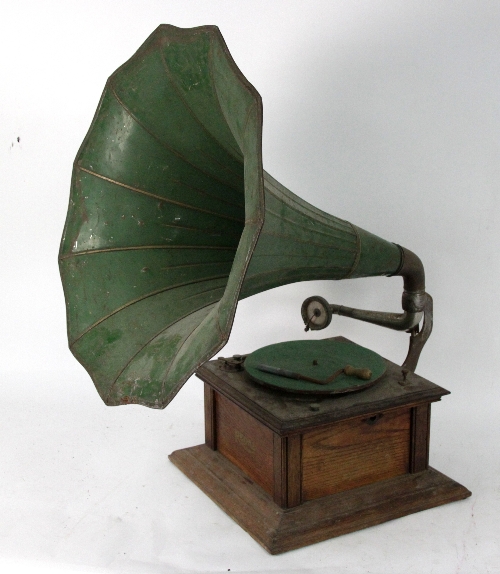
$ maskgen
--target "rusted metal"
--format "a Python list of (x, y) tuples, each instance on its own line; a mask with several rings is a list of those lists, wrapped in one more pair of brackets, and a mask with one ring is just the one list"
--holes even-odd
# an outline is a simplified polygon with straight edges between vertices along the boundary
[[(349, 317), (395, 330), (410, 332), (410, 345), (407, 357), (403, 365), (404, 369), (415, 371), (420, 354), (431, 333), (433, 320), (432, 312), (433, 308), (432, 297), (425, 292), (425, 274), (423, 265), (419, 257), (408, 249), (398, 246), (401, 253), (401, 262), (399, 268), (390, 276), (402, 276), (404, 281), (404, 290), (402, 296), (402, 303), (403, 313), (392, 313), (352, 308), (336, 304), (330, 304), (324, 298), (317, 296), (307, 298), (303, 303), (301, 309), (302, 318), (306, 326), (305, 330), (319, 330), (329, 326), (333, 314)], [(423, 318), (424, 320), (421, 332), (419, 325)]]
[(406, 370), (415, 371), (422, 350), (432, 331), (433, 323), (433, 300), (430, 295), (426, 294), (426, 299), (423, 312), (423, 320), (422, 329), (420, 330), (418, 325), (410, 331), (410, 338), (408, 354), (402, 366)]
[(220, 369), (225, 371), (236, 372), (242, 371), (244, 367), (244, 362), (246, 358), (246, 355), (234, 355), (228, 358), (221, 357), (217, 357), (220, 364)]

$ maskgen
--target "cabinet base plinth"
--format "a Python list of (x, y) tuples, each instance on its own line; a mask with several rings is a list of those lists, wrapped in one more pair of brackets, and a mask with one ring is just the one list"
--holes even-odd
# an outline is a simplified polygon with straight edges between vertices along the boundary
[(168, 457), (180, 470), (271, 554), (277, 554), (375, 525), (416, 512), (466, 498), (471, 494), (469, 490), (432, 468), (413, 474), (407, 474), (306, 502), (292, 508), (285, 509), (278, 506), (266, 492), (224, 456), (204, 445), (200, 445), (175, 451)]

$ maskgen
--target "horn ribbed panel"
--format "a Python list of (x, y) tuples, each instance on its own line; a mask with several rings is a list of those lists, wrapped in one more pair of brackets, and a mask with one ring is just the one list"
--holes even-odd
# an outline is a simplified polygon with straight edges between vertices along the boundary
[(391, 273), (399, 264), (399, 248), (315, 208), (288, 191), (266, 173), (264, 182), (261, 147), (262, 107), (260, 96), (237, 69), (217, 28), (209, 26), (185, 30), (161, 25), (129, 61), (109, 78), (91, 127), (75, 159), (68, 212), (59, 258), (67, 308), (68, 336), (72, 352), (89, 372), (101, 396), (108, 405), (135, 403), (157, 408), (165, 407), (196, 368), (215, 354), (228, 339), (238, 299), (293, 281)]
[(302, 200), (265, 173), (265, 203), (266, 209), (265, 222), (245, 278), (240, 298), (247, 297), (264, 290), (305, 279), (343, 279), (351, 273), (356, 263), (359, 252), (357, 231), (350, 223), (325, 213)]
[(400, 262), (400, 252), (396, 245), (371, 234), (345, 221), (317, 209), (294, 194), (264, 171), (265, 207), (265, 222), (248, 268), (240, 295), (240, 299), (250, 296), (268, 289), (303, 280), (338, 279), (363, 276), (388, 275), (395, 272)]
[(90, 130), (75, 160), (69, 209), (60, 252), (60, 267), (67, 302), (68, 336), (71, 350), (90, 373), (102, 398), (109, 404), (136, 402), (155, 407), (165, 406), (179, 388), (179, 376), (168, 382), (168, 373), (179, 350), (201, 322), (215, 309), (224, 294), (245, 223), (245, 191), (243, 157), (218, 102), (211, 61), (214, 41), (218, 41), (215, 29), (200, 29), (192, 33), (166, 26), (158, 29), (133, 57), (109, 78)]

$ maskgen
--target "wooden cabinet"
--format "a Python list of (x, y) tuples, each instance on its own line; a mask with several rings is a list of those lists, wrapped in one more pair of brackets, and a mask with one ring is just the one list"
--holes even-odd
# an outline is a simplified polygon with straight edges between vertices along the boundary
[(347, 395), (315, 397), (289, 394), (262, 387), (249, 380), (245, 372), (225, 371), (223, 361), (211, 361), (200, 368), (196, 374), (205, 382), (205, 444), (174, 452), (170, 459), (271, 553), (277, 553), (469, 496), (467, 489), (428, 466), (431, 403), (439, 401), (448, 391), (412, 373), (403, 378), (400, 367), (388, 361), (386, 374), (371, 388)]

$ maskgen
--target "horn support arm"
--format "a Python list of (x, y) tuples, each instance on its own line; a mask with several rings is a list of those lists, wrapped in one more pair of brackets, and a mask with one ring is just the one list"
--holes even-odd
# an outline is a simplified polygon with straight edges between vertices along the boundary
[(358, 309), (335, 304), (329, 304), (332, 313), (356, 319), (392, 329), (408, 331), (418, 325), (422, 318), (427, 296), (425, 289), (425, 274), (422, 262), (419, 257), (408, 249), (398, 246), (401, 253), (401, 262), (399, 268), (392, 276), (403, 276), (404, 288), (402, 299), (402, 307), (404, 312), (400, 314)]
[(342, 316), (349, 317), (395, 330), (402, 331), (407, 331), (419, 324), (422, 318), (423, 312), (411, 312), (405, 311), (401, 313), (380, 312), (376, 311), (353, 308), (335, 304), (330, 304), (329, 306), (332, 313)]
[[(310, 329), (317, 330), (322, 329), (329, 325), (333, 314), (349, 317), (395, 330), (404, 331), (410, 333), (410, 346), (403, 368), (411, 371), (415, 371), (421, 351), (432, 331), (433, 313), (433, 305), (432, 298), (425, 291), (425, 275), (423, 265), (419, 257), (408, 249), (398, 246), (401, 252), (401, 262), (399, 268), (390, 276), (403, 276), (404, 290), (402, 296), (402, 303), (403, 313), (382, 312), (352, 308), (336, 304), (330, 304), (324, 299), (317, 296), (306, 299), (302, 306), (302, 316), (306, 326), (306, 331)], [(421, 331), (419, 325), (423, 318), (423, 322)]]

